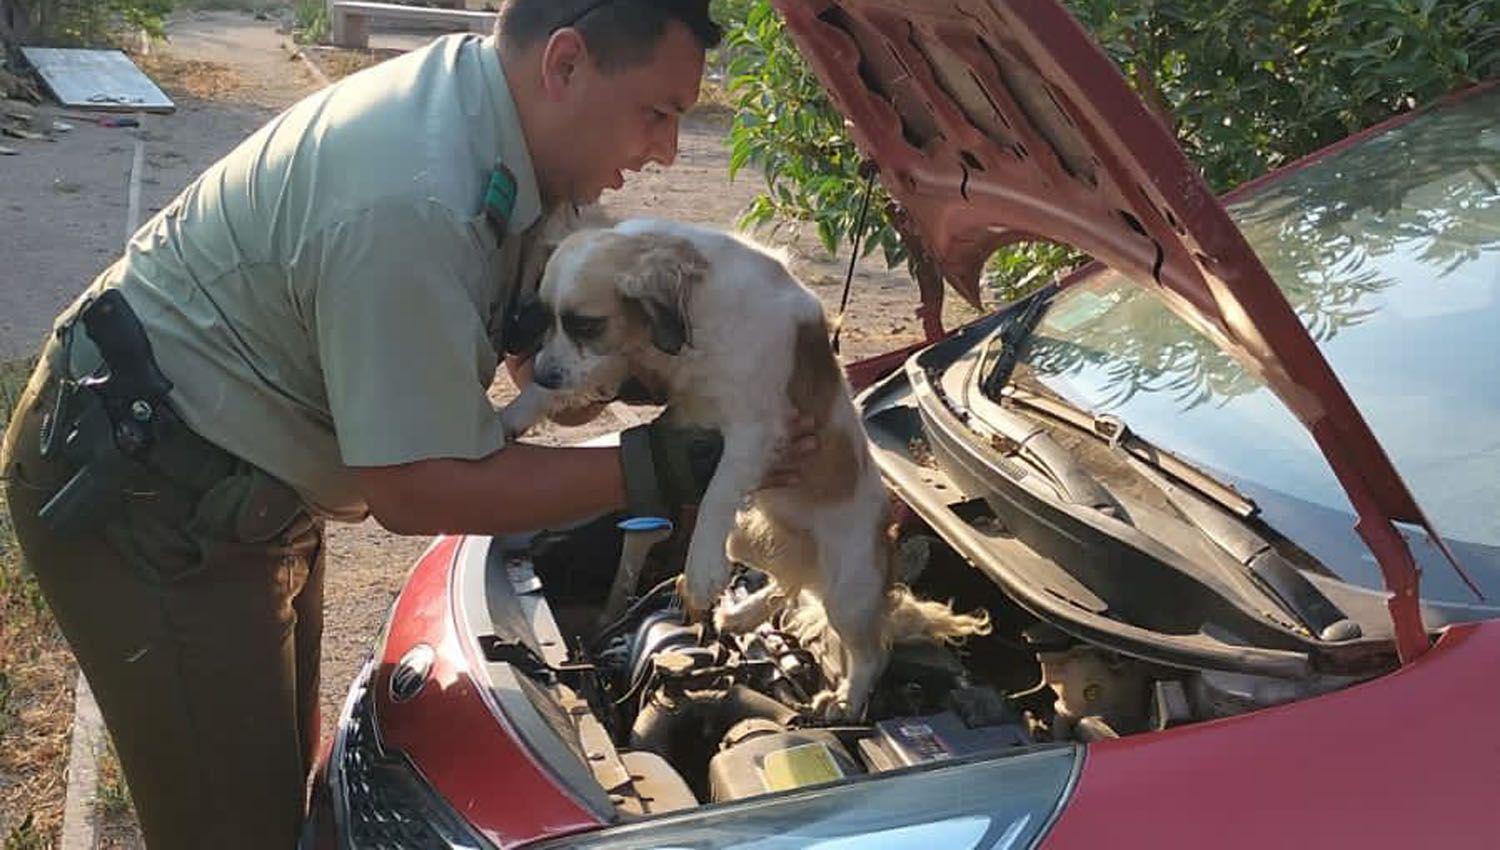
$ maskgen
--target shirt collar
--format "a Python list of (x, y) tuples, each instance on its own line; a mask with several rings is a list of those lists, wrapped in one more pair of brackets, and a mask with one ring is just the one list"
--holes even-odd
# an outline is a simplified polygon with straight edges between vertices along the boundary
[(500, 61), (498, 43), (493, 35), (483, 39), (480, 53), (485, 82), (490, 94), (497, 121), (500, 144), (499, 158), (512, 173), (516, 184), (516, 201), (507, 225), (507, 235), (516, 235), (530, 228), (541, 216), (542, 208), (539, 190), (519, 115)]

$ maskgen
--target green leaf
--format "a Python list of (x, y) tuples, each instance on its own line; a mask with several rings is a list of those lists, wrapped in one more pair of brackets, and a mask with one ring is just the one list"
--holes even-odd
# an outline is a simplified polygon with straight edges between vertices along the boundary
[(838, 242), (837, 234), (831, 221), (827, 219), (822, 219), (817, 222), (817, 231), (819, 239), (826, 251), (830, 254), (834, 254), (837, 250)]

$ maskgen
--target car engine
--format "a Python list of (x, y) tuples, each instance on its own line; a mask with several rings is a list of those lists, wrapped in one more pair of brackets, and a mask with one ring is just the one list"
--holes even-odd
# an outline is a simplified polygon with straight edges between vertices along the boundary
[[(997, 628), (956, 647), (929, 641), (896, 644), (862, 721), (829, 723), (812, 711), (813, 698), (834, 682), (820, 657), (818, 637), (789, 626), (808, 599), (790, 600), (780, 613), (748, 634), (719, 634), (707, 623), (689, 623), (674, 593), (681, 550), (663, 542), (644, 563), (644, 548), (623, 543), (612, 523), (532, 542), (529, 555), (579, 671), (587, 671), (551, 682), (583, 757), (618, 808), (639, 815), (731, 800), (942, 761), (990, 755), (1058, 741), (1099, 741), (1234, 714), (1340, 687), (1348, 681), (1291, 682), (1238, 674), (1159, 667), (1084, 642), (1028, 614), (941, 541), (918, 533), (903, 540), (902, 578), (921, 596), (950, 600), (960, 609), (986, 608)], [(643, 559), (627, 567), (649, 586), (616, 613), (601, 594), (619, 570), (600, 551)], [(754, 592), (769, 579), (755, 570), (740, 567), (721, 605)]]
[[(603, 634), (604, 644), (595, 661), (615, 716), (617, 738), (631, 749), (655, 752), (675, 767), (700, 799), (722, 801), (942, 759), (957, 758), (1029, 744), (1031, 739), (1021, 713), (997, 691), (972, 679), (952, 651), (934, 643), (898, 645), (871, 706), (871, 715), (884, 719), (867, 725), (825, 726), (811, 714), (812, 697), (830, 685), (818, 656), (781, 625), (796, 612), (792, 608), (747, 634), (717, 635), (706, 624), (688, 624), (675, 604), (670, 579), (645, 597), (625, 622)], [(748, 570), (735, 578), (726, 599), (752, 593), (766, 577)]]

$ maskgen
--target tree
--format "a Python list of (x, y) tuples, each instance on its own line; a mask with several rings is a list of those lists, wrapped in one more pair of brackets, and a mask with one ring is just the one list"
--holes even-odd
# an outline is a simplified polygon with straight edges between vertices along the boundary
[[(1470, 83), (1500, 74), (1500, 0), (1068, 0), (1069, 8), (1092, 33), (1146, 103), (1160, 113), (1213, 189), (1220, 192), (1395, 114)], [(742, 0), (743, 16), (728, 20), (729, 86), (739, 106), (730, 136), (732, 170), (752, 164), (763, 172), (767, 188), (747, 210), (742, 223), (755, 226), (790, 220), (811, 221), (830, 252), (852, 234), (863, 192), (858, 152), (843, 130), (843, 121), (785, 34), (768, 0)], [(1056, 245), (1033, 243), (1004, 248), (990, 261), (990, 284), (1002, 299), (1017, 297), (1080, 257)], [(880, 246), (889, 265), (908, 261), (913, 242), (897, 230), (898, 212), (876, 188), (867, 251)]]
[(156, 38), (163, 37), (165, 20), (172, 10), (175, 0), (6, 0), (7, 21), (0, 21), (0, 26), (9, 22), (13, 38), (39, 43), (62, 45), (90, 46), (107, 43), (121, 30), (141, 30)]

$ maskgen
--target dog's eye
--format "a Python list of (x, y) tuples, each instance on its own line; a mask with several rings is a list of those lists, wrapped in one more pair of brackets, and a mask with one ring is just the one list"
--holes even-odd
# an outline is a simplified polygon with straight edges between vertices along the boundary
[(570, 337), (576, 340), (583, 341), (594, 339), (602, 335), (605, 329), (607, 320), (603, 317), (595, 317), (583, 316), (569, 313), (562, 316), (561, 321), (563, 331)]

